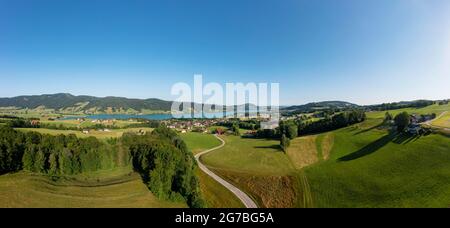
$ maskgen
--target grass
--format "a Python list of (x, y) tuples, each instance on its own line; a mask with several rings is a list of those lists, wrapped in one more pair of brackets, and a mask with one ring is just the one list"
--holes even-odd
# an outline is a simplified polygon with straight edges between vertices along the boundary
[(242, 172), (264, 174), (268, 174), (283, 175), (291, 173), (293, 169), (293, 166), (286, 155), (280, 149), (278, 140), (255, 139), (245, 138), (229, 135), (231, 136), (222, 136), (226, 143), (224, 147), (218, 150), (202, 156), (202, 161), (211, 166), (218, 169), (232, 170)]
[(212, 208), (243, 208), (244, 206), (240, 200), (231, 192), (216, 181), (210, 177), (200, 170), (197, 170), (196, 173), (199, 179), (200, 184), (200, 188), (202, 195), (206, 201), (207, 207)]
[(438, 119), (431, 122), (432, 125), (437, 127), (446, 128), (450, 128), (450, 112), (448, 112), (446, 113)]
[[(197, 168), (196, 173), (200, 183), (200, 189), (205, 200), (209, 208), (240, 208), (244, 207), (240, 200), (231, 192), (213, 179)], [(186, 143), (188, 147), (194, 154), (209, 149), (213, 148), (220, 145), (220, 141), (216, 139), (213, 135), (209, 134), (190, 132), (180, 135)]]
[(187, 145), (191, 150), (194, 154), (196, 154), (205, 150), (219, 146), (221, 144), (220, 141), (215, 138), (214, 135), (210, 134), (206, 134), (193, 132), (188, 132), (186, 133), (180, 134), (181, 138), (185, 141)]
[[(389, 133), (386, 129), (380, 127), (385, 112), (370, 112), (366, 121), (349, 127), (325, 133), (301, 137), (292, 140), (287, 154), (279, 152), (277, 140), (246, 139), (234, 136), (223, 136), (227, 143), (225, 147), (203, 157), (203, 161), (220, 175), (229, 180), (247, 193), (262, 207), (450, 207), (450, 137), (439, 134), (416, 137)], [(433, 105), (424, 108), (414, 109), (389, 110), (394, 115), (403, 111), (420, 114), (434, 113), (439, 114), (450, 109), (449, 105), (440, 106)]]
[[(90, 120), (85, 121), (81, 122), (77, 120), (56, 120), (50, 121), (46, 116), (45, 118), (41, 118), (41, 123), (55, 126), (72, 127), (86, 128), (91, 127), (97, 124), (98, 123), (94, 123)], [(135, 121), (119, 120), (115, 120), (113, 124), (107, 124), (105, 123), (101, 124), (104, 125), (106, 129), (107, 128), (113, 126), (119, 127), (121, 128), (129, 126), (129, 125), (138, 123), (140, 122)]]
[(411, 114), (415, 113), (416, 114), (429, 114), (434, 113), (437, 115), (441, 114), (442, 112), (450, 110), (450, 104), (443, 105), (439, 105), (435, 104), (426, 107), (420, 108), (408, 108), (392, 110), (384, 111), (378, 111), (370, 112), (366, 113), (368, 118), (377, 119), (384, 118), (385, 113), (388, 112), (392, 114), (394, 116), (399, 113), (405, 111)]
[[(321, 159), (322, 155), (321, 148), (317, 148), (316, 141), (319, 141), (316, 136), (308, 136), (304, 137), (299, 137), (291, 140), (291, 144), (288, 150), (287, 154), (291, 160), (296, 169), (300, 169), (307, 166), (317, 162)], [(320, 154), (317, 152), (320, 151)]]
[(40, 128), (18, 128), (15, 130), (19, 130), (25, 132), (34, 131), (43, 134), (57, 135), (62, 134), (66, 135), (70, 134), (74, 134), (78, 137), (83, 138), (90, 137), (92, 136), (101, 139), (116, 138), (120, 137), (126, 132), (132, 132), (137, 133), (140, 131), (138, 130), (143, 130), (147, 132), (150, 132), (154, 129), (150, 128), (137, 128), (117, 129), (113, 129), (109, 131), (111, 132), (97, 131), (90, 131), (89, 134), (85, 134), (81, 131), (67, 130), (59, 130)]
[(48, 208), (117, 208), (133, 208), (140, 207), (144, 208), (151, 207), (161, 208), (172, 207), (186, 207), (185, 203), (179, 203), (160, 200), (155, 197), (142, 182), (139, 174), (126, 170), (110, 171), (81, 176), (76, 176), (54, 180), (48, 176), (30, 173), (23, 171), (12, 174), (7, 174), (0, 176), (0, 207), (5, 207)]
[(237, 186), (249, 195), (261, 207), (295, 207), (297, 204), (297, 194), (294, 188), (296, 184), (296, 179), (291, 177), (295, 174), (295, 169), (288, 156), (283, 152), (280, 149), (278, 140), (255, 139), (237, 137), (239, 136), (222, 136), (226, 143), (224, 147), (218, 150), (202, 156), (202, 161), (212, 169), (216, 173)]

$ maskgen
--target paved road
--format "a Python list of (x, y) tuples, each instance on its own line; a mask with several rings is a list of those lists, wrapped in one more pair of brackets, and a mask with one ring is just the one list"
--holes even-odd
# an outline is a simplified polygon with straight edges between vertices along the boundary
[(236, 195), (247, 208), (257, 208), (257, 206), (255, 202), (245, 193), (233, 185), (223, 179), (214, 173), (201, 163), (200, 158), (201, 156), (205, 154), (221, 148), (225, 145), (225, 141), (216, 135), (215, 136), (216, 138), (220, 140), (222, 144), (219, 146), (202, 152), (195, 155), (198, 165), (203, 172), (204, 172), (222, 185)]

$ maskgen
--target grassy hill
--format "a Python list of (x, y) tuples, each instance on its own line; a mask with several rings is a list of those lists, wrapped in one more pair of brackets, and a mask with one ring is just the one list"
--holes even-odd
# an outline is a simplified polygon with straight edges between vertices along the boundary
[(55, 208), (77, 207), (86, 208), (119, 208), (151, 207), (156, 208), (177, 207), (188, 207), (183, 203), (179, 203), (160, 200), (153, 195), (142, 181), (138, 174), (133, 172), (129, 168), (110, 170), (83, 175), (76, 176), (52, 180), (49, 176), (30, 173), (23, 171), (17, 173), (4, 175), (0, 176), (0, 207), (33, 207), (44, 208), (48, 207)]
[[(326, 133), (301, 137), (292, 140), (288, 153), (284, 154), (278, 148), (278, 140), (245, 139), (234, 136), (223, 136), (228, 145), (221, 149), (205, 156), (203, 161), (218, 173), (240, 187), (254, 198), (260, 206), (267, 207), (449, 207), (450, 200), (450, 137), (442, 134), (432, 134), (427, 136), (413, 137), (389, 133), (387, 129), (380, 126), (385, 112), (369, 112), (367, 120), (358, 124)], [(420, 114), (434, 113), (439, 114), (450, 109), (448, 105), (433, 105), (423, 108), (408, 108), (388, 111), (394, 114), (404, 111)]]
[(450, 138), (439, 134), (420, 137), (410, 137), (390, 134), (385, 131), (374, 128), (379, 122), (375, 120), (370, 120), (365, 123), (339, 130), (334, 132), (334, 145), (330, 155), (330, 159), (311, 166), (305, 169), (305, 173), (308, 180), (316, 207), (448, 207), (450, 203), (450, 182), (448, 178), (450, 174)]
[(184, 133), (180, 134), (181, 138), (185, 141), (189, 149), (195, 154), (218, 146), (222, 143), (218, 140), (211, 134), (207, 134), (192, 132), (186, 132), (188, 133)]
[(298, 205), (295, 187), (297, 184), (296, 175), (294, 167), (287, 156), (281, 151), (277, 140), (254, 139), (246, 139), (231, 135), (229, 136), (222, 136), (226, 143), (224, 147), (218, 150), (202, 156), (202, 161), (219, 175), (235, 184), (256, 201), (259, 206), (264, 207), (294, 207)]
[(324, 101), (320, 102), (315, 102), (309, 103), (302, 105), (297, 105), (284, 107), (280, 108), (281, 112), (300, 113), (307, 113), (321, 110), (330, 109), (342, 109), (355, 108), (359, 107), (358, 105), (351, 103), (343, 101)]

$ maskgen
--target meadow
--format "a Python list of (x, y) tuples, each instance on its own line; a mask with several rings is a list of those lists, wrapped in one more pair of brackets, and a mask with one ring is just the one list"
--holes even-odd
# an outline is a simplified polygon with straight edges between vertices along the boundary
[(450, 174), (450, 138), (439, 134), (432, 134), (427, 136), (415, 137), (390, 133), (385, 130), (376, 128), (381, 120), (370, 119), (364, 123), (334, 131), (334, 145), (330, 154), (330, 159), (320, 162), (308, 167), (304, 171), (309, 183), (315, 207), (448, 207), (450, 200), (450, 182), (448, 178)]
[(62, 134), (66, 135), (70, 134), (74, 134), (78, 137), (83, 138), (92, 137), (90, 136), (96, 137), (100, 139), (116, 138), (120, 137), (126, 132), (130, 132), (139, 133), (140, 129), (146, 132), (150, 132), (154, 129), (152, 128), (146, 128), (142, 127), (144, 128), (137, 128), (115, 129), (111, 129), (110, 131), (106, 131), (92, 130), (87, 134), (85, 134), (80, 130), (81, 131), (69, 130), (59, 130), (40, 128), (17, 128), (16, 130), (22, 131), (25, 132), (34, 131), (43, 134), (57, 135)]
[(189, 149), (195, 154), (196, 154), (205, 150), (219, 146), (221, 144), (212, 134), (200, 133), (192, 132), (189, 132), (185, 133), (179, 134), (181, 138), (185, 141)]
[[(200, 188), (203, 196), (206, 201), (207, 206), (210, 208), (241, 208), (244, 206), (238, 198), (234, 194), (210, 177), (204, 173), (200, 169), (196, 169), (196, 173), (200, 183)], [(195, 154), (203, 151), (220, 145), (220, 141), (215, 138), (212, 134), (208, 134), (189, 132), (180, 135), (183, 139), (187, 145), (190, 150)]]
[(171, 202), (158, 199), (151, 193), (143, 182), (139, 174), (135, 173), (129, 168), (124, 167), (119, 169), (109, 170), (87, 174), (67, 177), (55, 178), (43, 175), (21, 171), (17, 173), (7, 174), (0, 176), (0, 207), (13, 208), (21, 207), (32, 208), (115, 208), (135, 208), (188, 207), (183, 203)]
[(226, 135), (228, 136), (221, 136), (226, 142), (225, 146), (218, 150), (202, 156), (202, 162), (217, 174), (233, 183), (250, 196), (261, 207), (294, 207), (299, 204), (294, 186), (298, 184), (296, 178), (295, 168), (288, 156), (281, 151), (278, 140), (256, 139), (242, 138), (238, 136)]
[(437, 127), (450, 129), (450, 112), (447, 112), (442, 115), (442, 116), (435, 120), (431, 122), (431, 125)]
[[(412, 136), (390, 133), (387, 128), (381, 125), (385, 111), (367, 113), (367, 121), (344, 128), (325, 133), (294, 138), (286, 154), (280, 151), (278, 141), (261, 139), (247, 139), (235, 136), (223, 136), (226, 146), (203, 157), (203, 162), (220, 175), (240, 187), (253, 198), (262, 207), (449, 207), (450, 201), (450, 136), (437, 133), (424, 136)], [(423, 108), (389, 110), (394, 115), (403, 111), (420, 114), (441, 113), (450, 109), (448, 105), (434, 105)]]

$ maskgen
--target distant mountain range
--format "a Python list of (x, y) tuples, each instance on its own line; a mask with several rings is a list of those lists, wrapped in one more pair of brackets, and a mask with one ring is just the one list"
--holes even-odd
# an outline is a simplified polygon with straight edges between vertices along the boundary
[(65, 93), (60, 93), (56, 94), (50, 94), (27, 96), (21, 96), (10, 98), (0, 98), (0, 107), (10, 107), (34, 109), (42, 108), (71, 112), (114, 112), (140, 112), (144, 110), (161, 111), (169, 111), (171, 108), (172, 102), (158, 99), (132, 99), (120, 97), (106, 97), (102, 98), (90, 96), (76, 96)]
[[(63, 113), (82, 113), (86, 114), (93, 113), (142, 113), (165, 112), (171, 111), (172, 101), (168, 101), (154, 98), (148, 99), (133, 99), (121, 97), (103, 97), (103, 98), (91, 96), (76, 96), (66, 93), (60, 93), (56, 94), (50, 94), (26, 96), (21, 96), (9, 98), (0, 98), (0, 107), (7, 107), (17, 109), (47, 109)], [(434, 101), (424, 100), (418, 100), (412, 101), (382, 104), (378, 105), (362, 106), (353, 103), (342, 101), (327, 101), (307, 103), (303, 105), (285, 106), (280, 107), (281, 113), (306, 113), (329, 109), (342, 110), (354, 108), (364, 108), (368, 110), (387, 110), (396, 108), (411, 107), (421, 107), (429, 105)], [(256, 106), (252, 104), (245, 104), (245, 109), (256, 110)]]
[[(144, 113), (169, 112), (173, 102), (154, 98), (148, 99), (133, 99), (121, 97), (103, 97), (103, 98), (91, 96), (76, 96), (66, 93), (59, 93), (55, 94), (49, 94), (25, 96), (20, 96), (9, 98), (0, 98), (0, 107), (15, 109), (32, 109), (49, 110), (62, 113), (81, 113), (85, 114), (94, 113)], [(256, 106), (251, 104), (239, 105), (239, 107), (245, 106), (245, 109), (255, 110)], [(194, 103), (190, 103), (191, 108)]]

